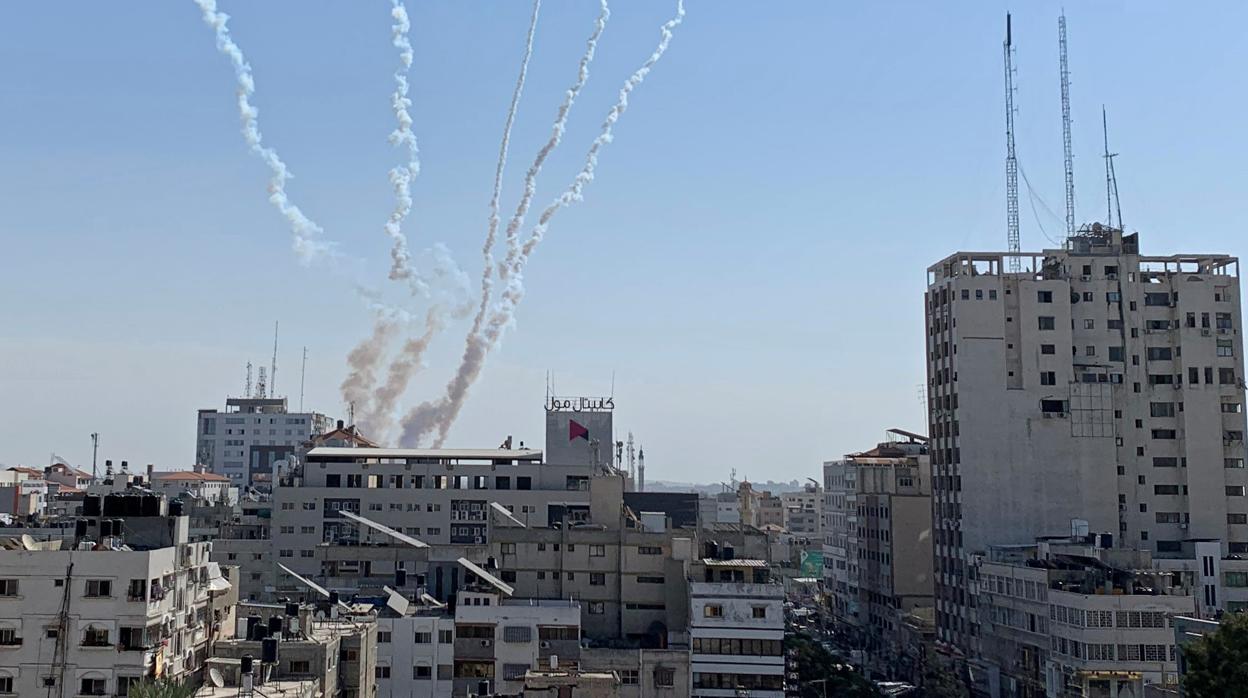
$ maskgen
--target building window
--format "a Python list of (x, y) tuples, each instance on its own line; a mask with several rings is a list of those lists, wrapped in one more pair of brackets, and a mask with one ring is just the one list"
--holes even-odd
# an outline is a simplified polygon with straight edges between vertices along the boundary
[(110, 645), (109, 636), (109, 630), (106, 628), (101, 628), (93, 626), (88, 626), (84, 632), (82, 645), (86, 647), (106, 647)]
[(599, 601), (590, 601), (588, 607), (588, 613), (592, 615), (601, 615), (605, 614), (605, 602)]
[(766, 606), (752, 606), (752, 618), (758, 619), (767, 618), (767, 610)]
[(380, 679), (389, 679), (391, 674), (390, 673), (391, 669), (389, 666), (379, 665), (375, 667), (375, 678)]
[(723, 609), (722, 605), (716, 604), (706, 604), (704, 607), (704, 617), (711, 618), (719, 618), (723, 616)]
[(675, 683), (675, 670), (671, 668), (657, 668), (654, 672), (654, 681), (656, 687), (674, 687)]
[(605, 585), (605, 573), (590, 573), (590, 586), (601, 586)]
[(636, 580), (638, 584), (663, 584), (666, 579), (662, 576), (638, 576)]
[(106, 691), (106, 679), (100, 678), (82, 678), (80, 685), (80, 695), (97, 696), (105, 695)]
[(392, 631), (377, 631), (377, 642), (380, 644), (390, 643), (392, 640)]
[(1042, 344), (1040, 348), (1042, 355), (1055, 355), (1055, 345), (1051, 344)]
[(439, 644), (452, 644), (454, 639), (452, 630), (439, 630)]
[(1179, 489), (1178, 485), (1154, 485), (1154, 495), (1179, 495)]
[(1225, 486), (1226, 496), (1236, 496), (1241, 497), (1245, 495), (1245, 487), (1241, 485)]
[(100, 598), (111, 597), (111, 580), (87, 580), (85, 595), (88, 598)]
[(605, 557), (605, 545), (589, 545), (589, 557)]
[(432, 641), (432, 632), (422, 632), (418, 631), (414, 633), (414, 644), (430, 644)]
[(1038, 330), (1055, 330), (1055, 318), (1052, 316), (1038, 316)]
[(1040, 372), (1040, 381), (1041, 385), (1052, 386), (1056, 384), (1055, 372), (1049, 371)]
[(639, 546), (637, 550), (639, 555), (662, 555), (662, 548), (657, 546)]
[(622, 685), (639, 685), (639, 674), (638, 670), (632, 669), (625, 669), (618, 672), (619, 673)]
[(1051, 291), (1042, 290), (1037, 292), (1037, 303), (1052, 303), (1053, 295)]

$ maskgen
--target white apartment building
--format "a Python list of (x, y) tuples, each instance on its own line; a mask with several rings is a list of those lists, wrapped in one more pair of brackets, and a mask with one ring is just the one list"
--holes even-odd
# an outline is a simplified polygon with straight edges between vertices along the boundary
[(1028, 544), (1037, 536), (1067, 534), (1070, 519), (1087, 520), (1091, 530), (1115, 532), (1117, 547), (1150, 549), (1156, 558), (1183, 559), (1190, 539), (1219, 540), (1220, 557), (1248, 554), (1248, 471), (1245, 467), (1244, 362), (1237, 258), (1224, 255), (1142, 256), (1138, 237), (1093, 224), (1070, 238), (1062, 248), (1021, 256), (1022, 272), (1009, 272), (1007, 254), (957, 253), (930, 267), (925, 297), (930, 431), (932, 446), (937, 615), (940, 637), (976, 654), (977, 623), (968, 561), (994, 544)]
[[(92, 518), (86, 533), (64, 541), (31, 542), (27, 536), (0, 540), (0, 694), (72, 696), (125, 695), (128, 686), (159, 666), (163, 676), (181, 678), (201, 669), (213, 637), (230, 634), (233, 597), (228, 592), (231, 586), (216, 563), (209, 563), (210, 543), (187, 543), (187, 518), (134, 514), (121, 518)], [(159, 499), (119, 495), (119, 499)]]
[(751, 559), (708, 559), (701, 561), (694, 573), (697, 580), (690, 583), (691, 696), (734, 697), (745, 691), (754, 698), (782, 698), (785, 682), (783, 585), (772, 583), (766, 561)]
[(1030, 698), (1044, 696), (1056, 698), (1099, 696), (1114, 698), (1144, 695), (1146, 683), (1173, 688), (1178, 681), (1172, 617), (1191, 614), (1196, 610), (1195, 575), (1174, 575), (1153, 570), (1149, 552), (1098, 548), (1110, 541), (1105, 537), (1093, 535), (1054, 540), (1042, 540), (1030, 546), (996, 546), (977, 566), (977, 603), (986, 671), (982, 672), (986, 692), (993, 696)]
[(455, 618), (443, 609), (415, 606), (413, 611), (401, 616), (394, 614), (383, 614), (378, 617), (377, 663), (376, 670), (378, 698), (435, 698), (452, 694), (453, 688), (455, 645)]
[(238, 486), (229, 477), (211, 472), (189, 471), (155, 472), (149, 485), (153, 491), (170, 499), (174, 499), (186, 494), (209, 503), (235, 504), (238, 500)]
[(226, 476), (238, 487), (253, 486), (269, 490), (278, 467), (300, 454), (301, 447), (315, 436), (334, 429), (332, 420), (320, 413), (289, 413), (286, 398), (227, 398), (224, 412), (213, 409), (200, 409), (197, 414), (195, 463), (206, 467), (209, 472)]

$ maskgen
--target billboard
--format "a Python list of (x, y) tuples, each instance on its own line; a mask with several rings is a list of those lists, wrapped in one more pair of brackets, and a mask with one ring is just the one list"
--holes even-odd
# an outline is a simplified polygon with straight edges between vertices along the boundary
[(576, 465), (607, 464), (611, 462), (614, 451), (613, 428), (613, 416), (614, 402), (612, 398), (568, 397), (552, 397), (546, 401), (546, 435), (545, 462), (556, 465)]
[(820, 551), (814, 551), (802, 550), (800, 557), (800, 571), (799, 576), (805, 578), (819, 578), (823, 576), (823, 553)]

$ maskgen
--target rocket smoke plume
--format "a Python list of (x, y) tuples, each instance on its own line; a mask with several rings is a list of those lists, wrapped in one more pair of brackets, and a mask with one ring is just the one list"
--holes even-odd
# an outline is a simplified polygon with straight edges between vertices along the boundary
[(434, 447), (441, 446), (461, 409), (469, 389), (481, 372), (486, 356), (511, 320), (516, 306), (523, 296), (521, 273), (529, 255), (536, 247), (557, 211), (581, 199), (584, 186), (593, 179), (599, 150), (612, 140), (613, 127), (627, 107), (630, 94), (642, 82), (667, 49), (675, 28), (681, 24), (685, 14), (683, 0), (678, 0), (676, 15), (661, 27), (661, 39), (655, 51), (625, 83), (614, 106), (610, 110), (599, 135), (589, 149), (584, 167), (566, 191), (544, 211), (538, 223), (512, 267), (509, 283), (502, 300), (492, 313), (483, 333), (469, 333), (459, 369), (448, 384), (446, 394), (437, 400), (424, 402), (412, 409), (402, 420), (401, 446), (415, 446), (432, 434)]
[(349, 374), (340, 387), (344, 400), (350, 405), (355, 406), (367, 414), (371, 409), (371, 399), (376, 380), (376, 370), (382, 359), (385, 347), (397, 332), (398, 326), (396, 319), (383, 315), (375, 323), (371, 335), (359, 343), (348, 355)]
[(482, 250), (484, 261), (484, 267), (481, 284), (481, 301), (477, 314), (474, 319), (470, 335), (479, 332), (484, 316), (489, 305), (493, 286), (493, 250), (500, 221), (499, 215), (503, 176), (505, 170), (511, 132), (526, 78), (528, 65), (531, 54), (540, 7), (540, 0), (534, 0), (529, 29), (519, 73), (505, 121), (490, 206), (490, 213), (486, 237)]
[[(394, 408), (414, 375), (423, 365), (422, 358), (434, 336), (445, 327), (445, 312), (439, 299), (435, 301), (426, 314), (424, 332), (419, 336), (408, 340), (390, 365), (385, 382), (376, 392), (376, 403), (368, 405), (363, 412), (362, 425), (368, 433), (382, 438), (391, 428)], [(499, 221), (498, 213), (510, 136), (526, 78), (540, 9), (540, 0), (534, 1), (518, 78), (506, 118), (490, 206), (491, 210), (487, 240), (483, 250), (486, 260), (486, 274), (482, 281), (483, 295), (488, 295), (493, 284), (489, 273), (493, 266), (492, 249)], [(429, 287), (411, 268), (405, 239), (397, 227), (412, 202), (405, 185), (410, 180), (402, 169), (397, 168), (391, 172), (392, 181), (396, 182), (396, 197), (400, 203), (386, 228), (395, 240), (390, 279), (406, 279), (419, 285), (426, 295)], [(411, 120), (406, 111), (406, 79), (401, 71), (394, 76), (399, 86), (394, 95), (395, 110), (401, 126), (391, 137), (391, 141), (406, 142), (413, 151), (413, 163), (409, 170), (414, 175), (419, 166), (415, 162), (415, 140), (410, 131)], [(398, 0), (393, 0), (395, 9), (395, 45), (400, 48), (404, 67), (411, 67), (412, 51), (405, 34), (410, 23)], [(449, 254), (437, 254), (443, 250), (435, 250), (435, 274), (452, 276), (457, 270)], [(368, 374), (375, 377), (375, 366), (368, 366)], [(380, 362), (381, 351), (369, 355)]]
[[(587, 41), (586, 49), (580, 61), (576, 81), (566, 92), (564, 101), (559, 107), (549, 140), (539, 151), (526, 174), (522, 196), (506, 230), (506, 238), (508, 251), (505, 263), (499, 267), (500, 278), (505, 282), (520, 252), (519, 232), (536, 191), (536, 182), (545, 161), (550, 154), (560, 143), (565, 130), (568, 116), (575, 99), (587, 81), (598, 41), (610, 16), (607, 0), (600, 0), (600, 13), (595, 23), (593, 32)], [(485, 310), (487, 298), (483, 298), (482, 310)], [(479, 321), (473, 324), (479, 328)]]
[(413, 62), (413, 49), (408, 36), (411, 25), (406, 9), (400, 0), (392, 0), (393, 34), (392, 44), (399, 50), (400, 65), (394, 74), (395, 88), (391, 100), (398, 126), (388, 137), (393, 145), (406, 147), (408, 152), (408, 162), (390, 170), (389, 178), (394, 190), (396, 205), (385, 226), (385, 230), (392, 240), (390, 279), (407, 281), (415, 294), (427, 295), (427, 286), (421, 277), (413, 271), (406, 237), (402, 231), (402, 224), (412, 208), (411, 183), (418, 175), (420, 170), (418, 142), (412, 129), (413, 120), (408, 110), (412, 103), (408, 96), (409, 88), (408, 74)]
[(258, 111), (250, 101), (255, 89), (255, 84), (251, 69), (238, 45), (232, 40), (227, 25), (228, 15), (217, 10), (216, 0), (194, 0), (203, 13), (203, 19), (215, 32), (218, 50), (229, 58), (234, 70), (238, 86), (237, 99), (244, 138), (250, 150), (264, 161), (272, 173), (268, 187), (270, 201), (288, 221), (294, 237), (293, 247), (300, 260), (307, 263), (320, 256), (332, 253), (332, 246), (320, 238), (323, 230), (290, 201), (285, 190), (286, 181), (292, 177), (290, 171), (274, 149), (263, 145), (258, 120)]

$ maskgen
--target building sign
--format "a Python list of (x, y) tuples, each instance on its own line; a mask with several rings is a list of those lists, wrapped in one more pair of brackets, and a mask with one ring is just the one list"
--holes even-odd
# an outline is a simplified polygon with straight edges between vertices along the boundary
[(558, 411), (587, 412), (611, 412), (615, 407), (613, 397), (566, 397), (552, 396), (547, 398), (545, 408), (547, 412)]

